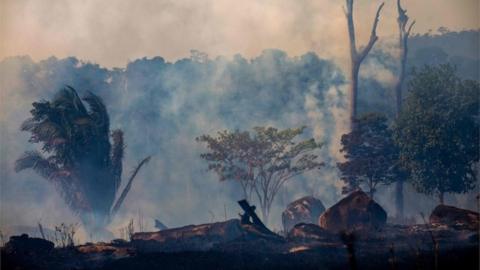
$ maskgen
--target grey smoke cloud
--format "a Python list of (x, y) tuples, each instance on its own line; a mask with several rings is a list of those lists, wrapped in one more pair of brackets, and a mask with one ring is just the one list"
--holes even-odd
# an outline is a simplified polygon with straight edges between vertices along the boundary
[[(343, 0), (269, 0), (263, 1), (207, 0), (202, 1), (188, 0), (143, 0), (139, 1), (117, 0), (100, 1), (16, 0), (1, 0), (0, 5), (0, 34), (1, 38), (0, 59), (8, 56), (28, 54), (37, 60), (54, 55), (58, 57), (74, 56), (96, 62), (108, 67), (124, 67), (128, 61), (141, 57), (161, 55), (171, 61), (188, 56), (190, 49), (195, 48), (215, 56), (221, 55), (232, 56), (237, 53), (250, 57), (257, 56), (264, 48), (279, 48), (291, 55), (301, 55), (312, 50), (323, 57), (340, 59), (341, 64), (346, 64), (348, 49), (345, 20), (342, 9)], [(478, 0), (403, 0), (409, 15), (417, 21), (414, 32), (422, 33), (444, 26), (454, 30), (479, 28)], [(366, 42), (376, 8), (381, 1), (357, 0), (355, 14), (360, 45)], [(395, 0), (387, 0), (378, 30), (381, 38), (397, 35)]]
[[(269, 225), (280, 230), (280, 214), (285, 205), (298, 197), (313, 194), (320, 196), (327, 206), (333, 204), (339, 196), (334, 152), (338, 149), (338, 136), (344, 129), (344, 95), (345, 87), (343, 74), (333, 62), (321, 59), (312, 53), (297, 57), (290, 57), (280, 50), (267, 50), (255, 58), (246, 59), (238, 55), (232, 60), (221, 58), (205, 61), (186, 59), (171, 63), (160, 58), (140, 59), (130, 63), (125, 70), (106, 70), (94, 65), (79, 62), (75, 59), (49, 59), (36, 63), (28, 58), (11, 58), (0, 62), (0, 77), (4, 83), (1, 94), (9, 98), (2, 99), (2, 133), (1, 166), (2, 206), (0, 226), (36, 224), (39, 219), (51, 226), (64, 222), (77, 222), (76, 218), (68, 211), (52, 186), (31, 172), (13, 173), (13, 162), (23, 151), (37, 147), (27, 143), (28, 135), (18, 131), (19, 124), (27, 118), (32, 102), (41, 99), (50, 99), (53, 93), (65, 84), (72, 85), (82, 93), (91, 90), (103, 97), (110, 113), (112, 129), (120, 128), (125, 131), (126, 147), (125, 174), (145, 155), (153, 155), (151, 162), (139, 175), (119, 215), (113, 222), (111, 230), (118, 235), (118, 229), (140, 214), (145, 217), (145, 229), (153, 229), (153, 218), (157, 218), (169, 226), (177, 226), (223, 220), (227, 211), (227, 218), (235, 218), (240, 211), (235, 202), (243, 197), (236, 183), (220, 182), (214, 173), (206, 171), (207, 165), (198, 155), (207, 149), (195, 142), (195, 137), (225, 129), (250, 129), (261, 124), (282, 128), (309, 126), (306, 135), (326, 143), (320, 157), (330, 166), (319, 172), (312, 172), (289, 183), (276, 200)], [(48, 211), (56, 205), (56, 212)]]

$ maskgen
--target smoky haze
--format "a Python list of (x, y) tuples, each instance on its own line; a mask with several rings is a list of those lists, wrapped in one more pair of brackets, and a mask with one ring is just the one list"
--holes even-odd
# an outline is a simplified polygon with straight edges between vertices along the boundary
[[(152, 160), (136, 179), (121, 211), (110, 228), (114, 234), (132, 218), (144, 217), (146, 230), (153, 229), (153, 219), (157, 218), (168, 226), (175, 226), (223, 220), (226, 212), (227, 218), (235, 218), (240, 210), (236, 204), (241, 193), (233, 182), (220, 183), (214, 174), (206, 171), (206, 164), (198, 156), (206, 149), (194, 141), (196, 136), (225, 129), (249, 129), (258, 125), (268, 125), (280, 128), (308, 126), (305, 136), (311, 136), (326, 144), (319, 156), (327, 165), (322, 171), (310, 173), (291, 182), (280, 192), (273, 208), (269, 225), (280, 230), (280, 215), (287, 203), (304, 195), (317, 195), (327, 207), (340, 199), (340, 184), (335, 164), (340, 158), (338, 141), (346, 129), (346, 84), (344, 72), (347, 52), (346, 27), (340, 1), (148, 1), (141, 2), (110, 1), (48, 1), (0, 1), (2, 46), (0, 50), (0, 59), (12, 55), (28, 55), (32, 56), (6, 58), (0, 62), (1, 95), (0, 100), (0, 153), (1, 207), (0, 228), (18, 225), (34, 225), (39, 221), (50, 227), (62, 222), (73, 223), (78, 221), (63, 204), (54, 187), (31, 172), (13, 173), (13, 162), (22, 152), (37, 147), (28, 143), (28, 134), (19, 131), (20, 123), (29, 116), (31, 103), (40, 99), (50, 100), (56, 91), (65, 85), (72, 85), (82, 94), (89, 89), (104, 98), (110, 115), (112, 128), (124, 129), (127, 148), (124, 169), (126, 175), (141, 158), (152, 154)], [(362, 69), (361, 110), (391, 113), (390, 90), (396, 77), (395, 37), (397, 33), (393, 2), (388, 0), (379, 30), (382, 39)], [(416, 31), (423, 32), (443, 26), (453, 29), (477, 28), (476, 1), (412, 1), (405, 1), (405, 6), (417, 21)], [(478, 75), (478, 46), (460, 51), (461, 57), (440, 44), (459, 44), (451, 40), (473, 41), (478, 45), (478, 32), (436, 40), (429, 36), (419, 36), (411, 53), (415, 65), (434, 64), (455, 60), (462, 72)], [(359, 24), (360, 45), (366, 40), (377, 1), (358, 1), (357, 21), (369, 24)], [(435, 205), (435, 200), (415, 194), (406, 199), (408, 214), (418, 214), (418, 201), (426, 212)], [(378, 201), (392, 214), (391, 190), (380, 191)], [(439, 53), (434, 57), (420, 50), (421, 46)], [(197, 51), (190, 55), (192, 47), (209, 54), (209, 58)], [(81, 240), (91, 240), (84, 232)]]
[[(282, 128), (309, 126), (306, 135), (326, 144), (319, 154), (329, 166), (320, 172), (312, 172), (291, 182), (279, 195), (275, 205), (270, 224), (279, 230), (281, 209), (295, 198), (306, 195), (320, 195), (329, 206), (339, 197), (335, 163), (339, 137), (345, 130), (344, 78), (339, 68), (330, 61), (324, 60), (312, 53), (293, 58), (278, 50), (266, 50), (256, 58), (246, 59), (237, 54), (232, 61), (221, 57), (211, 61), (200, 53), (194, 52), (191, 57), (173, 63), (165, 62), (162, 58), (142, 59), (129, 63), (125, 70), (109, 70), (71, 58), (63, 59), (50, 58), (36, 63), (27, 57), (6, 59), (0, 64), (5, 98), (2, 103), (2, 165), (4, 169), (2, 179), (2, 225), (21, 224), (35, 224), (39, 219), (49, 224), (65, 219), (74, 221), (52, 186), (31, 172), (13, 173), (13, 162), (23, 151), (36, 147), (27, 143), (29, 137), (18, 130), (21, 121), (28, 117), (31, 102), (40, 99), (50, 99), (55, 91), (67, 84), (79, 90), (80, 95), (89, 89), (103, 97), (111, 116), (111, 127), (125, 130), (126, 150), (126, 175), (137, 161), (147, 155), (153, 155), (152, 160), (140, 174), (125, 202), (124, 207), (112, 226), (113, 231), (140, 214), (145, 218), (146, 228), (153, 229), (153, 217), (170, 226), (176, 226), (235, 218), (240, 211), (235, 201), (242, 199), (240, 187), (231, 182), (220, 183), (214, 173), (206, 171), (207, 165), (199, 156), (206, 148), (194, 141), (196, 136), (211, 134), (224, 129), (250, 129), (256, 126), (264, 125)], [(54, 207), (57, 211), (51, 212), (47, 207)]]
[[(192, 0), (131, 1), (125, 0), (94, 1), (20, 0), (1, 0), (0, 5), (0, 37), (0, 58), (17, 55), (31, 55), (36, 61), (54, 55), (61, 57), (74, 56), (96, 62), (108, 67), (123, 67), (130, 61), (139, 57), (160, 55), (171, 62), (188, 56), (191, 48), (206, 52), (213, 57), (220, 55), (230, 56), (239, 53), (247, 57), (256, 57), (264, 48), (279, 48), (291, 55), (301, 55), (311, 50), (323, 57), (341, 59), (341, 64), (346, 64), (348, 49), (345, 19), (342, 9), (344, 0), (277, 0), (255, 1), (215, 0), (196, 1)], [(479, 27), (478, 0), (402, 0), (409, 15), (417, 21), (414, 32), (423, 33), (444, 26), (452, 30), (475, 29)], [(381, 1), (357, 0), (356, 4), (355, 17), (360, 44), (366, 43), (376, 8)], [(384, 9), (378, 31), (380, 37), (397, 36), (395, 0), (388, 0)]]

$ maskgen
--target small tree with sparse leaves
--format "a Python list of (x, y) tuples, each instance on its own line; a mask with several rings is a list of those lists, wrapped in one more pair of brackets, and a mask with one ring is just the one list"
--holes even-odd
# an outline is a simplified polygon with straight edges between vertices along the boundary
[(241, 186), (245, 198), (251, 200), (253, 195), (259, 203), (264, 221), (268, 223), (268, 218), (271, 207), (277, 193), (287, 181), (308, 171), (320, 169), (324, 163), (317, 160), (318, 156), (314, 152), (322, 146), (313, 139), (294, 142), (295, 138), (304, 132), (305, 127), (281, 130), (271, 127), (255, 127), (253, 133), (246, 131), (224, 131), (218, 132), (217, 136), (203, 135), (195, 139), (199, 142), (206, 144), (209, 151), (200, 156), (209, 163), (208, 169), (216, 172), (221, 181), (230, 180), (237, 181)]

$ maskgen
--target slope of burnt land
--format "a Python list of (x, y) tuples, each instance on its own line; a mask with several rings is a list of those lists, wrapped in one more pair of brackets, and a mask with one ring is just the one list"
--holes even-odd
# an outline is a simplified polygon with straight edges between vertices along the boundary
[(348, 233), (331, 233), (313, 224), (297, 224), (286, 237), (274, 236), (264, 233), (249, 224), (242, 224), (238, 219), (230, 221), (199, 225), (193, 225), (151, 233), (138, 233), (133, 236), (132, 241), (115, 240), (110, 243), (93, 243), (67, 248), (54, 248), (46, 239), (30, 238), (25, 235), (11, 239), (2, 250), (2, 269), (184, 269), (456, 269), (478, 269), (479, 240), (478, 231), (469, 228), (441, 225), (387, 226), (377, 230), (360, 230)]

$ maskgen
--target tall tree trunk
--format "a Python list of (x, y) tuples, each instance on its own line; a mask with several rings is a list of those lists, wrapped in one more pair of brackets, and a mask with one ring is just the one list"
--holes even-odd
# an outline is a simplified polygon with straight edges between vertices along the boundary
[(395, 201), (396, 213), (398, 220), (403, 220), (404, 216), (404, 179), (398, 179), (396, 183), (395, 190)]
[(358, 75), (361, 64), (371, 50), (378, 39), (378, 36), (376, 35), (376, 31), (379, 19), (380, 13), (385, 3), (382, 3), (378, 8), (374, 20), (371, 32), (370, 39), (368, 43), (362, 50), (358, 51), (356, 44), (356, 40), (355, 27), (353, 17), (353, 4), (354, 0), (346, 0), (346, 7), (344, 11), (347, 19), (348, 32), (349, 36), (350, 50), (351, 62), (350, 87), (350, 91), (349, 95), (350, 99), (350, 114), (351, 128), (354, 128), (355, 119), (357, 118), (358, 84)]
[(357, 112), (358, 90), (358, 81), (359, 71), (360, 65), (352, 62), (350, 77), (351, 79), (349, 92), (350, 108), (349, 107), (350, 115), (351, 126), (352, 130), (355, 124), (355, 120), (357, 117)]
[(269, 210), (266, 205), (262, 205), (261, 207), (263, 223), (267, 225), (265, 226), (268, 226), (269, 212)]
[[(406, 10), (401, 7), (401, 1), (397, 0), (398, 17), (397, 19), (399, 30), (399, 41), (400, 63), (400, 69), (398, 79), (395, 87), (396, 107), (396, 118), (400, 113), (402, 105), (402, 91), (406, 75), (406, 69), (408, 50), (408, 39), (413, 26), (415, 24), (415, 20), (411, 23), (407, 30), (406, 26), (407, 26), (409, 18), (406, 14)], [(396, 183), (395, 194), (395, 198), (396, 214), (398, 219), (402, 220), (404, 216), (404, 196), (403, 192), (404, 188), (404, 179), (399, 179)]]

